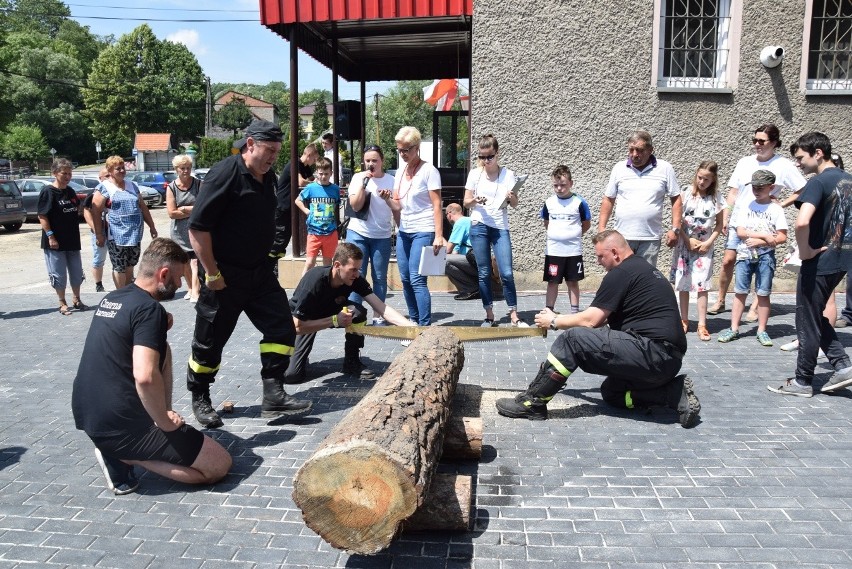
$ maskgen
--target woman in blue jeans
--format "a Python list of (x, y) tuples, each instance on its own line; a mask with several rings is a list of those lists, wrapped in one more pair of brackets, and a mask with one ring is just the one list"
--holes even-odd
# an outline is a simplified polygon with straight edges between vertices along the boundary
[(419, 153), (421, 134), (416, 128), (408, 126), (400, 129), (395, 138), (396, 146), (404, 165), (396, 173), (391, 207), (399, 227), (396, 250), (398, 267), (410, 320), (422, 326), (431, 325), (431, 299), (427, 284), (427, 277), (419, 274), (420, 257), (425, 247), (430, 247), (435, 256), (445, 245), (443, 237), (443, 219), (440, 174), (434, 166), (420, 159)]
[(515, 173), (499, 165), (498, 156), (499, 146), (495, 137), (489, 133), (479, 140), (479, 167), (470, 172), (465, 187), (464, 205), (471, 210), (471, 222), (470, 239), (478, 267), (479, 291), (486, 314), (482, 327), (498, 326), (494, 316), (491, 286), (491, 250), (493, 249), (502, 284), (512, 326), (529, 327), (517, 314), (517, 299), (512, 266), (512, 248), (508, 222), (507, 206), (517, 207), (518, 199), (516, 194), (511, 191), (516, 181)]
[[(382, 302), (386, 301), (387, 285), (387, 273), (391, 248), (391, 237), (393, 225), (393, 213), (389, 204), (392, 198), (394, 179), (385, 174), (383, 167), (383, 153), (381, 147), (373, 145), (366, 148), (363, 156), (364, 170), (354, 176), (349, 186), (348, 197), (350, 206), (359, 213), (364, 212), (363, 218), (351, 216), (347, 230), (346, 241), (355, 245), (362, 251), (364, 257), (360, 273), (363, 278), (367, 276), (368, 267), (372, 269), (371, 278), (373, 291)], [(349, 297), (354, 303), (363, 304), (363, 299), (354, 293)], [(384, 325), (384, 320), (380, 317), (373, 317), (373, 325)]]

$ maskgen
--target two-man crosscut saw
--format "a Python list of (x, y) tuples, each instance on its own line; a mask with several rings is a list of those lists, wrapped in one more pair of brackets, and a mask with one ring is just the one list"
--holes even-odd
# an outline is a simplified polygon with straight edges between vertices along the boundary
[[(547, 337), (547, 332), (546, 328), (531, 327), (527, 328), (511, 327), (450, 326), (438, 326), (452, 331), (462, 341), (492, 341), (512, 338), (527, 337)], [(412, 340), (421, 332), (432, 327), (416, 326), (368, 326), (364, 323), (352, 324), (346, 328), (345, 332), (368, 336), (404, 340)]]

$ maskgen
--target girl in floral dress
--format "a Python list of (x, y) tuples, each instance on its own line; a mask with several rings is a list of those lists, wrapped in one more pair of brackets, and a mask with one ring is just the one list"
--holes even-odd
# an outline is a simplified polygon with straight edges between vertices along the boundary
[(718, 164), (710, 160), (701, 162), (697, 170), (691, 187), (684, 190), (682, 194), (683, 210), (680, 238), (673, 252), (670, 279), (679, 295), (681, 317), (684, 332), (688, 332), (689, 292), (697, 292), (698, 336), (703, 341), (709, 341), (711, 337), (706, 327), (706, 318), (709, 292), (712, 284), (713, 264), (713, 243), (720, 233), (723, 222), (723, 202), (717, 194), (718, 178)]

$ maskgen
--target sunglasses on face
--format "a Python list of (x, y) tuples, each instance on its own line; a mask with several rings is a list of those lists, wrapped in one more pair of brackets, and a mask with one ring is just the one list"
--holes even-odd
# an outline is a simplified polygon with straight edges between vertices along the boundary
[(494, 159), (496, 155), (495, 154), (491, 154), (489, 155), (480, 155), (479, 154), (478, 159), (484, 161), (490, 161)]
[(372, 145), (367, 147), (366, 147), (364, 151), (365, 152), (375, 151), (381, 153), (382, 149), (378, 146), (376, 145)]
[(397, 151), (402, 154), (408, 153), (409, 152), (416, 147), (413, 145), (406, 148), (397, 148)]
[(754, 144), (761, 145), (761, 146), (770, 142), (768, 139), (766, 139), (752, 138), (752, 143)]

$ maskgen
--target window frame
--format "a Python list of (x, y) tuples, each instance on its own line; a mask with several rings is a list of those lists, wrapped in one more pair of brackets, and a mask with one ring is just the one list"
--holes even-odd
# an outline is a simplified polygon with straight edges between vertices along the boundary
[[(721, 65), (717, 64), (718, 75), (712, 79), (692, 78), (673, 78), (663, 76), (664, 64), (664, 44), (665, 24), (664, 20), (665, 4), (672, 0), (655, 0), (654, 5), (653, 47), (651, 81), (654, 88), (659, 92), (732, 93), (737, 84), (737, 71), (739, 67), (742, 12), (742, 0), (719, 0), (727, 3), (727, 15), (721, 16), (727, 19), (727, 28), (722, 28), (717, 34), (723, 45), (717, 46), (717, 50), (727, 50), (727, 62)], [(720, 9), (720, 15), (725, 13)]]
[[(806, 2), (803, 28), (802, 53), (800, 76), (800, 90), (807, 95), (852, 95), (852, 76), (844, 80), (822, 79), (809, 79), (809, 61), (811, 32), (813, 24), (814, 11), (813, 10), (813, 2)], [(841, 85), (845, 83), (845, 87)]]

